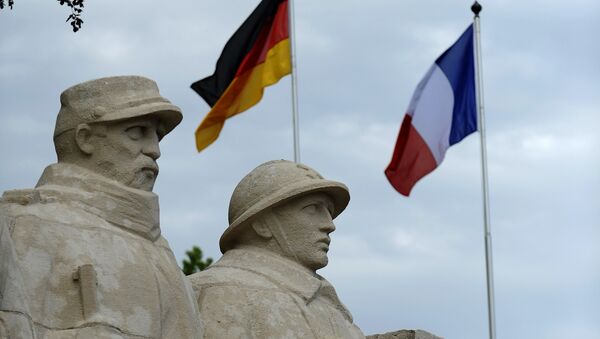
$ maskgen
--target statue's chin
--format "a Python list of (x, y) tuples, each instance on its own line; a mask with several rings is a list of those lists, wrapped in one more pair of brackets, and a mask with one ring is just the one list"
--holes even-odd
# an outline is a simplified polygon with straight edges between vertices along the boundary
[(315, 271), (319, 269), (324, 268), (328, 263), (328, 257), (325, 255), (324, 257), (317, 259), (319, 260), (314, 260), (308, 265), (309, 267), (310, 268)]

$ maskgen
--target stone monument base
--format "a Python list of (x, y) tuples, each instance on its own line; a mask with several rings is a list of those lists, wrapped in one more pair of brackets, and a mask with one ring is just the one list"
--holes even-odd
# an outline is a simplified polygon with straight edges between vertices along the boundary
[(365, 338), (369, 339), (442, 339), (442, 338), (431, 334), (425, 331), (419, 330), (399, 330), (399, 331), (384, 333), (386, 334), (378, 334), (370, 335)]

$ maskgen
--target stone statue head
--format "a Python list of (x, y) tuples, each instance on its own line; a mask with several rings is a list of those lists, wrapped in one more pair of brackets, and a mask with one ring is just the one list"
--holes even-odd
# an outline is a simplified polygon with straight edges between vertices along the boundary
[(152, 191), (158, 172), (157, 160), (160, 156), (159, 141), (182, 121), (181, 110), (160, 95), (156, 83), (149, 79), (138, 76), (116, 76), (87, 81), (69, 88), (61, 94), (61, 108), (58, 114), (54, 135), (54, 140), (58, 161), (75, 164), (133, 188)]
[(328, 261), (327, 255), (330, 241), (329, 234), (336, 229), (332, 221), (344, 210), (350, 199), (347, 187), (341, 183), (324, 179), (319, 173), (309, 167), (289, 161), (280, 160), (265, 163), (259, 166), (242, 179), (233, 192), (229, 207), (229, 226), (220, 238), (220, 246), (223, 253), (230, 249), (249, 246), (262, 248), (291, 259), (314, 271), (327, 265)]

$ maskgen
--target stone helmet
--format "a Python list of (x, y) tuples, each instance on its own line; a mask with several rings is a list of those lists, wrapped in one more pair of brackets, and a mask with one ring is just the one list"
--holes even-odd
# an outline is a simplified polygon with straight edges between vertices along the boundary
[(139, 76), (116, 76), (97, 79), (78, 84), (63, 91), (60, 97), (61, 107), (57, 118), (54, 137), (74, 128), (83, 123), (89, 123), (114, 121), (149, 115), (158, 117), (161, 125), (160, 138), (167, 134), (177, 126), (182, 121), (182, 114), (180, 108), (174, 105), (160, 95), (157, 85), (153, 80)]
[(222, 254), (232, 248), (234, 239), (239, 232), (247, 226), (248, 222), (265, 210), (299, 196), (311, 193), (320, 192), (327, 194), (333, 203), (334, 207), (332, 218), (337, 217), (346, 207), (350, 199), (348, 188), (340, 182), (325, 180), (318, 172), (304, 165), (285, 160), (268, 161), (254, 169), (239, 182), (232, 195), (229, 207), (229, 226), (222, 235), (220, 239), (220, 247)]

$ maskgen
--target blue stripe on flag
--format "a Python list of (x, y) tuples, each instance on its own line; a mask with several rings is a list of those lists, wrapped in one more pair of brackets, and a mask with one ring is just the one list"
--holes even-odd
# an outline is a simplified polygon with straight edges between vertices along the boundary
[(452, 125), (449, 140), (449, 146), (454, 145), (470, 134), (477, 130), (477, 121), (475, 79), (473, 35), (473, 27), (471, 24), (455, 43), (436, 60), (436, 64), (440, 67), (448, 79), (454, 92), (454, 101)]

